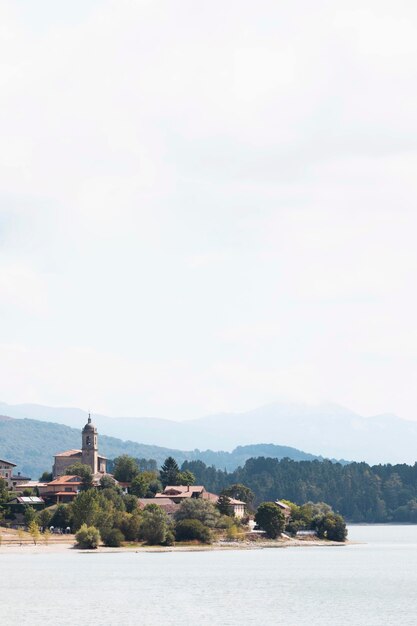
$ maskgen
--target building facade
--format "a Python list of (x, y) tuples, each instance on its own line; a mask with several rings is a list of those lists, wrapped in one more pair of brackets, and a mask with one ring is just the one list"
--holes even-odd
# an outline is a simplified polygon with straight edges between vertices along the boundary
[(0, 478), (2, 478), (6, 483), (8, 489), (12, 489), (12, 480), (13, 468), (16, 467), (16, 464), (0, 459)]

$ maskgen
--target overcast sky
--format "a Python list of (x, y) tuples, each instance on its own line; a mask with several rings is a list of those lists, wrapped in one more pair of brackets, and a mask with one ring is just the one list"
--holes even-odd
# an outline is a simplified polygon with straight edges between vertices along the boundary
[(42, 0), (30, 2), (2, 0), (0, 10), (0, 401), (76, 406), (107, 414), (188, 418), (219, 411), (241, 411), (284, 398), (307, 402), (334, 401), (364, 414), (390, 412), (417, 420), (417, 36), (417, 6), (414, 1), (354, 0), (323, 1), (173, 0)]

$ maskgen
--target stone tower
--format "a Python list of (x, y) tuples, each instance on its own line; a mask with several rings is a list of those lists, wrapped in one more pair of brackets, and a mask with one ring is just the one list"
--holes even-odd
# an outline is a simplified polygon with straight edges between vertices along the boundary
[(98, 438), (97, 429), (91, 422), (91, 418), (89, 414), (87, 425), (86, 423), (82, 431), (82, 463), (90, 466), (94, 475), (98, 472)]

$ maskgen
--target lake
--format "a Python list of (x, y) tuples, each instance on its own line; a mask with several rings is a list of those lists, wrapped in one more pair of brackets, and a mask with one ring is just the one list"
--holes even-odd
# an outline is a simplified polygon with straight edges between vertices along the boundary
[(1, 626), (45, 626), (182, 625), (244, 625), (248, 624), (298, 626), (308, 625), (333, 626), (414, 626), (417, 622), (417, 526), (355, 526), (349, 528), (349, 540), (365, 543), (338, 547), (299, 547), (280, 549), (162, 553), (81, 553), (74, 551), (32, 554), (26, 553), (9, 554), (0, 547), (0, 563), (2, 578), (0, 589)]

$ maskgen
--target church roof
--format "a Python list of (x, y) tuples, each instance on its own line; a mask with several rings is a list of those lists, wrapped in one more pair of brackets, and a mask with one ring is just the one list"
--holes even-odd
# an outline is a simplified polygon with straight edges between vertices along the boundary
[(0, 462), (13, 467), (16, 467), (16, 464), (13, 463), (5, 460), (4, 459), (0, 459)]
[(82, 451), (80, 450), (73, 449), (69, 450), (62, 452), (56, 454), (55, 457), (69, 457), (78, 456), (82, 454)]

